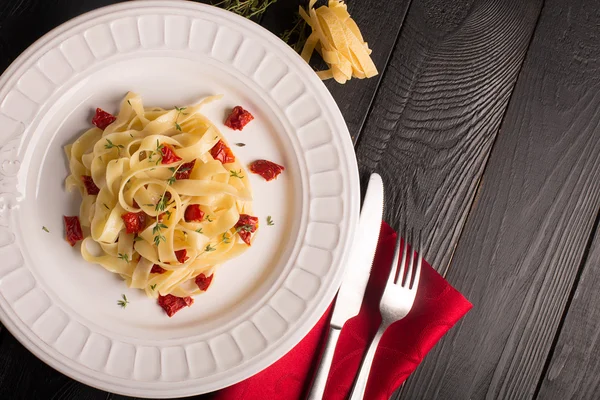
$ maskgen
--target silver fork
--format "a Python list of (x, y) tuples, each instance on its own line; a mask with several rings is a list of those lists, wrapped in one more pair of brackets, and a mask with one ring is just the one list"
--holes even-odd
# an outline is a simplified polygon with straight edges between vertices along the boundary
[[(385, 330), (393, 323), (405, 317), (412, 308), (417, 291), (422, 263), (421, 251), (421, 232), (417, 232), (416, 244), (413, 248), (411, 244), (414, 238), (414, 231), (412, 228), (409, 236), (408, 231), (404, 239), (404, 244), (399, 274), (397, 273), (401, 241), (401, 235), (398, 236), (390, 275), (380, 302), (380, 310), (382, 321), (363, 360), (349, 400), (356, 400), (363, 399), (374, 357), (380, 340)], [(407, 255), (409, 259), (408, 271), (404, 280)], [(408, 250), (411, 245), (410, 256)], [(415, 257), (417, 260), (415, 269)]]

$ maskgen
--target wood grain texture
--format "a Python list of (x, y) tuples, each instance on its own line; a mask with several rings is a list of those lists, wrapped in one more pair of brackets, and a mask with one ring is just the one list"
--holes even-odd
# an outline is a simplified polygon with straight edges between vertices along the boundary
[[(390, 56), (395, 45), (411, 0), (356, 0), (348, 2), (348, 11), (360, 28), (364, 38), (373, 51), (371, 56), (380, 73), (375, 77), (363, 80), (353, 79), (342, 85), (331, 79), (324, 82), (336, 101), (344, 117), (352, 138), (355, 144), (361, 132), (372, 102), (386, 69)], [(306, 5), (307, 1), (301, 0), (279, 0), (266, 12), (261, 21), (261, 25), (278, 35), (291, 27), (298, 12), (298, 4)], [(311, 63), (315, 69), (323, 69), (327, 67), (315, 56)]]
[(8, 334), (3, 340), (0, 350), (0, 399), (22, 399), (26, 400), (33, 399), (74, 400), (103, 400), (107, 398), (107, 393), (84, 385), (69, 378), (56, 371), (39, 360), (12, 337)]
[(541, 382), (538, 398), (543, 399), (559, 398), (563, 400), (574, 399), (595, 399), (600, 391), (600, 304), (597, 297), (600, 292), (600, 234), (597, 230), (591, 249), (590, 255), (585, 264), (556, 345), (546, 373)]
[(362, 178), (376, 170), (381, 174), (387, 189), (385, 218), (394, 227), (399, 228), (407, 214), (411, 225), (422, 225), (427, 236), (424, 255), (437, 270), (444, 271), (450, 260), (475, 193), (478, 183), (497, 133), (539, 13), (541, 0), (531, 1), (464, 0), (453, 2), (441, 0), (427, 0), (413, 3), (407, 15), (402, 32), (357, 147), (357, 154)]
[[(598, 1), (574, 1), (567, 4), (559, 0), (545, 1), (540, 19), (484, 176), (479, 199), (470, 215), (446, 278), (473, 302), (474, 308), (432, 351), (404, 388), (402, 398), (484, 399), (527, 399), (533, 397), (575, 280), (600, 204), (600, 57)], [(556, 375), (567, 350), (559, 346), (548, 374)], [(576, 305), (569, 321), (574, 325), (598, 324), (598, 320), (587, 322)], [(581, 379), (588, 379), (589, 386), (597, 385), (597, 377), (585, 378), (584, 366), (571, 362), (571, 372), (579, 368)], [(564, 399), (548, 387), (539, 398)], [(567, 329), (562, 343), (579, 346)], [(594, 330), (589, 325), (571, 329)], [(597, 360), (590, 360), (590, 368), (597, 367)], [(563, 380), (576, 377), (565, 372)]]

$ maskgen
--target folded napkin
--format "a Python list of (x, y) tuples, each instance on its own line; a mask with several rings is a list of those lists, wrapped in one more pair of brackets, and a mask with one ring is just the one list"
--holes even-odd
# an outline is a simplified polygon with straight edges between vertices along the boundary
[[(390, 326), (383, 335), (376, 353), (364, 398), (376, 400), (387, 400), (417, 367), (428, 352), (455, 323), (473, 306), (428, 264), (423, 261), (419, 289), (412, 309), (406, 317)], [(388, 277), (397, 236), (391, 227), (383, 222), (371, 275), (360, 313), (344, 325), (337, 345), (324, 396), (325, 400), (342, 400), (348, 397), (363, 356), (380, 323), (379, 301)], [(220, 400), (300, 400), (306, 396), (318, 362), (332, 307), (330, 306), (326, 313), (305, 338), (287, 354), (268, 368), (246, 380), (212, 394), (209, 398)]]

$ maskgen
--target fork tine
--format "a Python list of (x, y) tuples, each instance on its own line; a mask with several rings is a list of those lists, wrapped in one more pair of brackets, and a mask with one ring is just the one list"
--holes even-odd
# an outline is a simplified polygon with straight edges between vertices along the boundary
[(408, 232), (406, 226), (406, 221), (397, 242), (399, 243), (403, 240), (403, 245), (402, 258), (400, 266), (400, 270), (398, 274), (394, 276), (394, 283), (399, 283), (401, 286), (404, 278), (405, 269), (407, 254), (407, 240)]
[(396, 279), (397, 270), (400, 256), (400, 251), (401, 237), (402, 236), (398, 235), (391, 267), (390, 273), (388, 279), (388, 285), (394, 283)]
[(406, 274), (406, 278), (403, 282), (402, 286), (405, 287), (409, 287), (412, 280), (412, 275), (414, 264), (414, 248), (412, 242), (413, 244), (414, 238), (414, 228), (411, 228), (410, 241), (409, 243), (411, 247), (409, 254), (410, 260), (409, 258), (409, 263), (408, 270)]
[(409, 289), (418, 288), (418, 286), (420, 275), (423, 257), (422, 256), (422, 248), (423, 244), (422, 239), (422, 231), (418, 231), (418, 236), (416, 248), (417, 254), (417, 264), (415, 272), (415, 276), (412, 284)]

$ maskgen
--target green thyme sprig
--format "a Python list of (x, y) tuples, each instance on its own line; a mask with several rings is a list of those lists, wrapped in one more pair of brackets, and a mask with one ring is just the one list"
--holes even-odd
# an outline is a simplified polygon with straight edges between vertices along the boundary
[(245, 176), (241, 175), (242, 171), (241, 169), (238, 171), (230, 170), (230, 177), (235, 177), (241, 179), (245, 178), (243, 177)]
[[(150, 152), (148, 156), (148, 160), (151, 162), (155, 162), (155, 165), (157, 165), (161, 162), (163, 157), (162, 152), (163, 147), (164, 149), (164, 145), (160, 143), (158, 139), (157, 138), (156, 144), (156, 148)], [(157, 155), (157, 159), (153, 160), (153, 155)]]
[(126, 308), (127, 304), (129, 304), (129, 302), (125, 294), (122, 294), (122, 299), (117, 301), (117, 304), (122, 308)]
[(178, 124), (178, 120), (181, 115), (189, 115), (183, 111), (188, 107), (180, 107), (174, 106), (174, 107), (177, 111), (178, 112), (177, 115), (175, 122), (175, 126), (176, 130), (181, 131), (182, 131), (182, 129), (180, 125)]
[(115, 145), (110, 139), (105, 139), (107, 143), (104, 145), (105, 149), (109, 150), (115, 148), (117, 149), (118, 153), (119, 157), (121, 153), (121, 149), (124, 149), (124, 145), (120, 144)]
[(267, 225), (272, 226), (274, 225), (274, 223), (271, 216), (269, 215), (266, 220), (267, 221)]
[(220, 7), (249, 19), (254, 17), (258, 17), (264, 14), (268, 7), (275, 3), (278, 0), (223, 0), (213, 5)]

